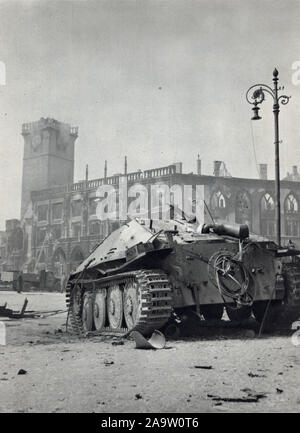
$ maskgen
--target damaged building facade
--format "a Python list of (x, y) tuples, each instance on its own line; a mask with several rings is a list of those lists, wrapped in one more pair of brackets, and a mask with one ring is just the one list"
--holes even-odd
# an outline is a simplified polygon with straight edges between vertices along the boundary
[[(198, 156), (196, 163), (196, 173), (183, 173), (182, 164), (178, 163), (143, 171), (127, 173), (127, 161), (125, 161), (124, 173), (107, 177), (107, 167), (105, 163), (104, 176), (98, 179), (89, 180), (87, 174), (85, 180), (74, 183), (74, 148), (79, 129), (46, 117), (38, 121), (23, 125), (24, 151), (22, 187), (21, 218), (6, 221), (5, 231), (0, 232), (1, 270), (22, 270), (37, 273), (43, 269), (50, 271), (62, 279), (82, 261), (99, 242), (125, 221), (112, 220), (100, 221), (96, 215), (97, 201), (97, 189), (102, 185), (112, 185), (117, 191), (124, 177), (129, 187), (137, 183), (142, 184), (150, 191), (151, 185), (162, 184), (169, 185), (202, 185), (206, 204), (211, 214), (205, 213), (204, 217), (208, 223), (212, 215), (215, 221), (233, 224), (248, 223), (251, 232), (275, 238), (275, 211), (274, 180), (268, 180), (266, 164), (260, 164), (260, 179), (235, 178), (229, 174), (223, 162), (215, 161), (212, 170), (212, 175), (201, 175), (201, 161)], [(300, 249), (300, 176), (295, 165), (292, 172), (281, 183), (282, 242), (287, 243), (290, 239)]]

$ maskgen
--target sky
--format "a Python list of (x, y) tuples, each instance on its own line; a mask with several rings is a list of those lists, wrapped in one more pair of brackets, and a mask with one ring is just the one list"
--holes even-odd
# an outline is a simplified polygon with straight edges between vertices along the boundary
[(149, 0), (27, 1), (0, 0), (0, 61), (6, 64), (6, 85), (0, 85), (0, 230), (7, 218), (19, 218), (20, 209), (23, 143), (21, 125), (47, 116), (80, 128), (75, 153), (75, 181), (85, 177), (85, 165), (89, 164), (89, 178), (103, 177), (104, 160), (108, 160), (108, 175), (123, 171), (125, 154), (128, 159), (128, 171), (158, 167), (182, 160), (184, 172), (196, 172), (196, 157), (200, 154), (203, 174), (212, 174), (214, 160), (224, 160), (231, 175), (239, 177), (258, 177), (257, 164), (267, 162), (270, 179), (274, 176), (274, 147), (272, 101), (268, 97), (261, 107), (262, 121), (251, 123), (251, 106), (246, 102), (245, 93), (252, 84), (265, 83), (272, 86), (272, 73), (275, 65), (279, 72), (280, 85), (285, 85), (284, 92), (292, 97), (288, 105), (280, 107), (281, 177), (295, 165), (300, 165), (300, 86), (292, 83), (292, 64), (300, 60), (300, 2), (296, 0), (283, 1), (259, 0)]

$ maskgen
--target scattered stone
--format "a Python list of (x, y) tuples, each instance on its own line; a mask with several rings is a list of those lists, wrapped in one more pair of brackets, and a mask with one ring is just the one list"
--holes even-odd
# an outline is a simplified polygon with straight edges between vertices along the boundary
[(23, 375), (27, 374), (27, 371), (23, 369), (21, 369), (18, 371), (18, 375)]
[(143, 398), (141, 394), (139, 393), (137, 394), (135, 394), (135, 399), (138, 400)]
[(254, 378), (252, 377), (257, 377), (262, 378), (267, 377), (265, 375), (261, 375), (254, 373), (250, 372), (249, 371), (248, 376)]
[(108, 360), (104, 361), (104, 365), (107, 366), (113, 365), (114, 363), (114, 361), (106, 361)]
[(276, 392), (279, 393), (283, 393), (283, 390), (279, 388), (276, 388)]

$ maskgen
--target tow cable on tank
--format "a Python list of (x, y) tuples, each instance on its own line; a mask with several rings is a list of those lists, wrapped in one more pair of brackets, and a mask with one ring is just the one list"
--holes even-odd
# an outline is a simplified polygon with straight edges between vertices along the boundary
[(236, 309), (245, 306), (251, 306), (254, 298), (254, 293), (251, 292), (251, 287), (249, 274), (243, 263), (235, 259), (235, 257), (230, 251), (219, 251), (211, 256), (208, 264), (209, 268), (209, 274), (214, 284), (218, 289), (225, 304), (227, 304), (226, 298), (232, 299), (237, 307), (229, 307)]

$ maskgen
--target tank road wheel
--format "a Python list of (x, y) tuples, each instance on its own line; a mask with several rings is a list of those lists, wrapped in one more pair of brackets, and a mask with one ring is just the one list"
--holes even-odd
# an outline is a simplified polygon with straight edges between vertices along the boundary
[(82, 323), (83, 329), (86, 333), (93, 330), (93, 301), (92, 294), (88, 292), (85, 292), (83, 296), (82, 317)]
[(104, 289), (100, 289), (102, 290), (97, 291), (95, 295), (94, 304), (93, 315), (95, 328), (98, 332), (104, 328), (106, 320), (106, 290)]
[(139, 297), (139, 289), (137, 283), (134, 281), (128, 281), (125, 286), (124, 293), (124, 314), (125, 322), (129, 330), (133, 329), (135, 326), (141, 313), (141, 303)]
[(221, 320), (223, 315), (224, 309), (223, 305), (221, 304), (213, 304), (209, 305), (201, 305), (200, 307), (200, 311), (203, 316), (205, 319), (206, 320)]
[(121, 328), (122, 324), (123, 316), (123, 304), (122, 293), (118, 284), (115, 284), (108, 289), (107, 304), (108, 318), (111, 329), (115, 330)]
[(251, 317), (251, 311), (252, 313), (251, 307), (247, 306), (243, 306), (240, 308), (238, 308), (234, 309), (229, 307), (231, 306), (227, 306), (226, 309), (227, 314), (230, 320), (233, 321), (241, 322), (247, 320)]

